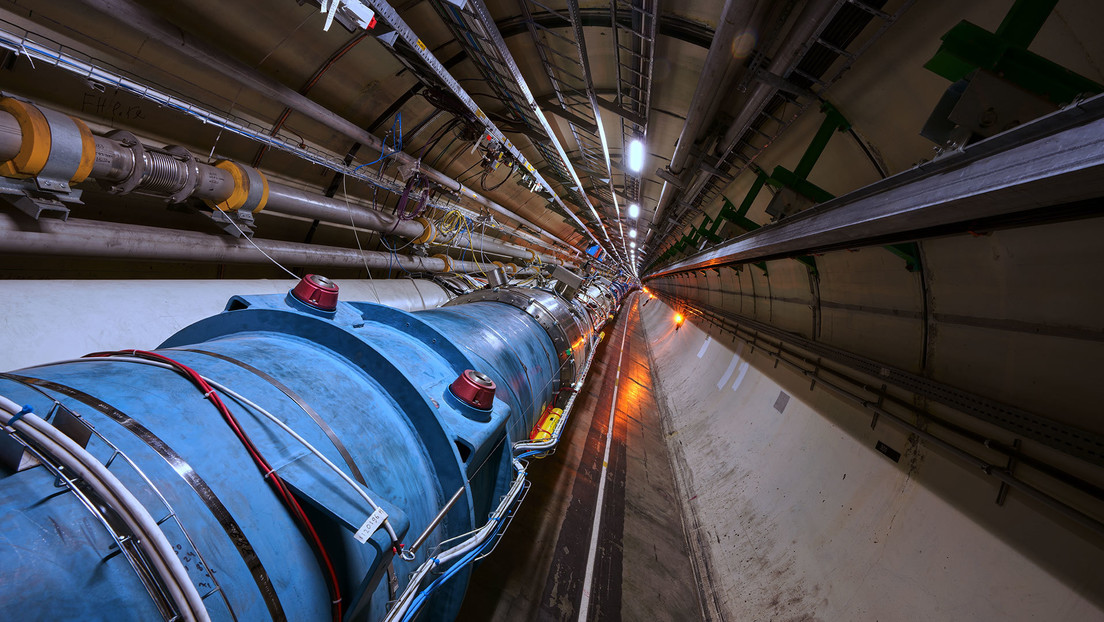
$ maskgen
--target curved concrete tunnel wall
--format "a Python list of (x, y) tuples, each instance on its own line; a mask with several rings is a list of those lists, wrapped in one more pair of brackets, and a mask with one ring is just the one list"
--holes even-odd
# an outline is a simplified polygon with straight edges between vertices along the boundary
[(1104, 303), (1104, 258), (1099, 241), (1104, 234), (1104, 218), (931, 239), (919, 242), (923, 269), (909, 273), (903, 260), (878, 246), (815, 256), (817, 274), (795, 259), (765, 261), (766, 270), (754, 265), (701, 270), (646, 281), (647, 286), (686, 302), (734, 313), (865, 357), (1000, 401), (1097, 434), (1104, 432), (1104, 421), (1099, 416), (1104, 388), (1098, 381), (1104, 362), (1104, 317), (1098, 312)]
[[(995, 504), (998, 482), (951, 459), (883, 421), (871, 429), (871, 415), (775, 362), (760, 348), (752, 348), (713, 326), (708, 333), (689, 320), (675, 331), (674, 310), (659, 298), (643, 306), (642, 317), (650, 345), (657, 393), (666, 409), (665, 422), (705, 605), (715, 619), (782, 619), (870, 620), (911, 619), (1099, 619), (1104, 613), (1104, 578), (1098, 571), (1102, 555), (1099, 537), (1055, 517), (1025, 496), (1012, 490), (1002, 507)], [(763, 299), (712, 290), (712, 297), (736, 296), (745, 309), (766, 308)], [(897, 463), (873, 449), (879, 441), (902, 453)], [(747, 268), (740, 282), (749, 287), (754, 278)], [(687, 291), (687, 285), (670, 284), (671, 291)]]

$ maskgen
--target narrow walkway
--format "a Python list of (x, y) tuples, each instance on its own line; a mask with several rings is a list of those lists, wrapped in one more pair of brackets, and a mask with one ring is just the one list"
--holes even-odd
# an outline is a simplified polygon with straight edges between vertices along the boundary
[[(685, 620), (699, 618), (699, 608), (674, 481), (655, 396), (638, 306), (639, 296), (629, 297), (615, 324), (610, 326), (556, 455), (531, 463), (532, 489), (505, 536), (491, 556), (474, 572), (459, 620)], [(615, 384), (617, 397), (603, 499), (591, 585), (584, 585), (601, 479)], [(590, 605), (584, 617), (579, 614), (585, 588)]]

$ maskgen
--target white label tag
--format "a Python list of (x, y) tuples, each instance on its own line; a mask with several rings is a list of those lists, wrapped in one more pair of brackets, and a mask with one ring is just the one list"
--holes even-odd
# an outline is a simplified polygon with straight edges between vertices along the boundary
[(379, 527), (387, 517), (386, 512), (381, 508), (374, 511), (357, 531), (353, 537), (360, 543), (365, 543)]

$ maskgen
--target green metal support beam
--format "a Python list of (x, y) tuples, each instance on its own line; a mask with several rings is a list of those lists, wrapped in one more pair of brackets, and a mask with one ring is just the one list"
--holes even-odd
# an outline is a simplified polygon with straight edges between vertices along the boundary
[(953, 82), (962, 80), (978, 69), (989, 71), (1024, 89), (1045, 97), (1058, 106), (1067, 104), (1079, 96), (1104, 92), (1103, 86), (1026, 49), (1040, 30), (1056, 4), (1057, 0), (1017, 0), (994, 34), (968, 21), (961, 21), (943, 36), (940, 48), (923, 67)]

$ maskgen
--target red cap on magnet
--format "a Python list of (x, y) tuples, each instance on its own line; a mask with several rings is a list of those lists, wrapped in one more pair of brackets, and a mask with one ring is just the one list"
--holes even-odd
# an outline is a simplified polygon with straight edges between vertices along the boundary
[(496, 386), (493, 380), (485, 374), (470, 369), (465, 371), (450, 385), (450, 389), (456, 398), (468, 405), (478, 409), (487, 410), (491, 409), (495, 393)]
[(338, 300), (338, 286), (328, 278), (312, 274), (308, 274), (295, 286), (291, 292), (294, 297), (303, 303), (324, 311), (335, 311)]

